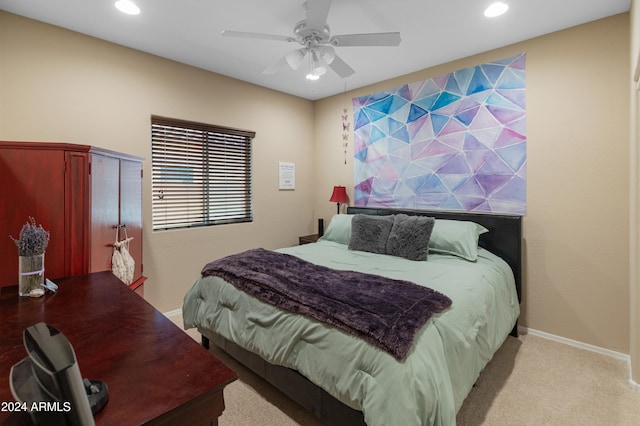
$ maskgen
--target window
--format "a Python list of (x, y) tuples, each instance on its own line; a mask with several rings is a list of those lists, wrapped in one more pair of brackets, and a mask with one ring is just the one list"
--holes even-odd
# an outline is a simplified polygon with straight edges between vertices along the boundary
[(242, 130), (155, 116), (151, 116), (152, 149), (152, 214), (154, 231), (252, 221), (252, 187), (251, 144), (256, 132)]

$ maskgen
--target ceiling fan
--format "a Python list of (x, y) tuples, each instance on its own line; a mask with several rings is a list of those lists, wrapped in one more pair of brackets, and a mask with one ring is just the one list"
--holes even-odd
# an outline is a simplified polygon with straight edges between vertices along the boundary
[(306, 19), (299, 22), (295, 25), (292, 36), (286, 36), (247, 32), (223, 30), (222, 35), (226, 37), (238, 37), (290, 42), (296, 42), (303, 47), (292, 51), (264, 70), (263, 74), (274, 74), (287, 65), (294, 70), (299, 69), (308, 54), (310, 71), (306, 78), (316, 79), (326, 72), (328, 66), (342, 78), (346, 78), (354, 74), (354, 70), (335, 53), (334, 47), (377, 46), (398, 46), (401, 40), (400, 33), (396, 32), (353, 34), (338, 35), (332, 36), (329, 27), (326, 22), (332, 0), (307, 0), (306, 5)]

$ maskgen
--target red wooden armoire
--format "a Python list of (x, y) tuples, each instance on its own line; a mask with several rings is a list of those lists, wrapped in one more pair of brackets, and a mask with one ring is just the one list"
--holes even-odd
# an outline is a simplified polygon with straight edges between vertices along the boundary
[(53, 279), (60, 277), (110, 270), (114, 241), (130, 237), (129, 251), (135, 261), (136, 268), (132, 288), (137, 288), (144, 280), (142, 271), (142, 158), (90, 146), (62, 143), (24, 142), (0, 142), (0, 286), (18, 284), (18, 254), (16, 246), (10, 235), (17, 239), (22, 226), (31, 217), (46, 230), (50, 232), (50, 240), (45, 256), (45, 277)]

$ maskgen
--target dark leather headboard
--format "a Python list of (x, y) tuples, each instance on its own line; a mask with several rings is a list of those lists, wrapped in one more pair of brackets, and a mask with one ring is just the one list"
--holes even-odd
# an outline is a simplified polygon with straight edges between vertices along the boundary
[(522, 286), (522, 216), (497, 214), (461, 212), (433, 211), (401, 209), (394, 209), (363, 207), (348, 207), (347, 213), (352, 214), (386, 215), (403, 213), (409, 215), (420, 215), (433, 217), (437, 219), (464, 220), (475, 222), (487, 228), (490, 232), (480, 235), (479, 245), (504, 259), (509, 265), (513, 271), (515, 279), (518, 298), (521, 302)]

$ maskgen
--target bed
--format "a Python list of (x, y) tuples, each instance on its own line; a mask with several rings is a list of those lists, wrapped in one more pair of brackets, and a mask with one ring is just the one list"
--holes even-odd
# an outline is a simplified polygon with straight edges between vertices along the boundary
[[(186, 294), (183, 306), (184, 328), (198, 328), (205, 346), (212, 342), (329, 424), (406, 425), (422, 424), (453, 425), (457, 412), (479, 375), (509, 334), (516, 335), (521, 291), (522, 218), (518, 216), (351, 207), (345, 215), (334, 216), (324, 236), (316, 243), (279, 249), (277, 253), (336, 270), (378, 275), (426, 286), (451, 299), (451, 305), (431, 315), (417, 331), (408, 352), (401, 356), (338, 328), (305, 315), (284, 311), (245, 292), (219, 276), (200, 276)], [(365, 222), (375, 218), (418, 217), (435, 217), (426, 261), (412, 260), (406, 257), (349, 248)], [(363, 220), (352, 230), (351, 223), (355, 217)], [(476, 236), (474, 244), (467, 242), (470, 233)], [(452, 236), (465, 234), (455, 242)]]

